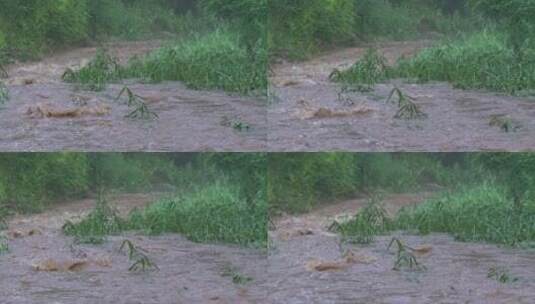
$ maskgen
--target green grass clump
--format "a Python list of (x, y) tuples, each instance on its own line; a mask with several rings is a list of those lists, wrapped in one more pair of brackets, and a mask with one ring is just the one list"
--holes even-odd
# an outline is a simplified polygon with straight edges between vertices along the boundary
[(380, 200), (376, 197), (372, 197), (369, 201), (366, 207), (359, 211), (354, 218), (347, 222), (337, 225), (337, 231), (342, 235), (344, 240), (352, 243), (363, 244), (367, 244), (373, 242), (375, 236), (384, 233), (388, 228), (390, 224), (390, 220), (387, 215), (386, 211), (381, 204)]
[(524, 51), (522, 56), (518, 56), (514, 50), (507, 43), (507, 35), (498, 32), (484, 31), (464, 38), (426, 49), (413, 58), (400, 60), (392, 75), (394, 77), (416, 78), (422, 82), (431, 81), (445, 81), (453, 83), (455, 87), (466, 89), (486, 89), (513, 94), (523, 91), (535, 90), (535, 52), (528, 50)]
[(486, 242), (513, 246), (528, 245), (535, 241), (535, 208), (532, 203), (519, 204), (509, 197), (505, 189), (494, 183), (483, 183), (436, 197), (416, 206), (402, 208), (394, 218), (390, 219), (378, 203), (372, 200), (368, 206), (361, 211), (351, 220), (338, 226), (337, 231), (347, 240), (359, 243), (368, 243), (373, 241), (374, 236), (397, 230), (415, 231), (421, 234), (438, 233), (447, 233), (453, 235), (457, 241), (465, 241)]
[(155, 82), (166, 81), (181, 81), (191, 88), (196, 89), (220, 89), (231, 92), (246, 93), (261, 91), (267, 89), (267, 53), (264, 44), (260, 42), (250, 49), (245, 46), (240, 39), (240, 35), (234, 33), (228, 30), (222, 29), (203, 35), (196, 36), (180, 41), (173, 45), (161, 48), (142, 59), (132, 61), (127, 69), (130, 76), (145, 78)]
[(330, 78), (333, 81), (341, 83), (346, 86), (350, 86), (355, 88), (359, 91), (370, 91), (379, 82), (386, 79), (388, 71), (386, 60), (383, 55), (379, 54), (376, 49), (368, 49), (363, 58), (357, 62), (348, 69), (344, 71), (340, 71), (336, 69), (331, 73)]
[(124, 219), (119, 217), (116, 211), (109, 206), (105, 200), (99, 199), (96, 207), (88, 216), (78, 223), (67, 222), (63, 228), (64, 233), (75, 237), (79, 243), (89, 239), (88, 243), (94, 243), (94, 239), (128, 230), (142, 230), (150, 234), (179, 233), (196, 242), (222, 242), (254, 247), (264, 247), (267, 243), (267, 203), (262, 198), (255, 201), (249, 201), (243, 198), (243, 192), (239, 187), (233, 186), (227, 182), (216, 182), (210, 185), (192, 190), (174, 198), (158, 201), (141, 210), (137, 209), (132, 211), (128, 218)]
[(175, 198), (163, 200), (155, 203), (143, 210), (139, 210), (131, 214), (128, 221), (131, 228), (144, 230), (151, 234), (159, 234), (167, 232), (171, 232), (183, 234), (189, 239), (196, 242), (208, 242), (212, 241), (238, 244), (247, 246), (264, 247), (267, 242), (267, 205), (264, 201), (250, 202), (244, 200), (240, 194), (240, 189), (225, 183), (219, 182), (201, 189), (181, 195)]
[(105, 49), (99, 49), (94, 59), (86, 66), (76, 71), (69, 69), (68, 68), (61, 78), (66, 82), (79, 84), (82, 88), (93, 91), (101, 91), (105, 89), (107, 83), (118, 80), (122, 78), (122, 68), (119, 64), (116, 58), (112, 57)]
[(455, 192), (445, 194), (440, 197), (432, 199), (418, 206), (402, 209), (394, 221), (393, 229), (414, 230), (424, 235), (433, 232), (450, 233), (458, 240), (463, 241), (481, 241), (514, 246), (526, 242), (535, 241), (535, 208), (527, 204), (520, 208), (507, 194), (507, 192), (497, 185), (489, 183), (484, 184)]
[(73, 223), (69, 221), (62, 228), (65, 234), (70, 236), (74, 236), (77, 243), (82, 243), (99, 244), (103, 242), (106, 235), (117, 234), (126, 228), (126, 222), (119, 217), (116, 210), (112, 208), (101, 195), (97, 200), (97, 204), (94, 210), (91, 211), (88, 216), (78, 223)]

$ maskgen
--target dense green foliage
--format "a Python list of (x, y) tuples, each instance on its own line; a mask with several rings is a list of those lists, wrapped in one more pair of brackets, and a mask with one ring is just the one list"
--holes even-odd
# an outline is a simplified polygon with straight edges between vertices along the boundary
[[(196, 154), (164, 154), (158, 155), (139, 153), (130, 154), (110, 153), (105, 154), (67, 153), (48, 154), (44, 153), (12, 154), (0, 154), (0, 209), (7, 208), (13, 211), (38, 211), (44, 206), (59, 200), (77, 197), (83, 197), (100, 189), (111, 191), (149, 191), (162, 188), (166, 189), (170, 188), (177, 191), (194, 191), (197, 186), (215, 182), (222, 175), (228, 176), (231, 183), (248, 185), (252, 188), (242, 194), (247, 200), (263, 196), (260, 185), (262, 185), (264, 176), (260, 171), (262, 164), (263, 154), (234, 154), (215, 156)], [(235, 168), (223, 166), (219, 158), (240, 159), (241, 167)]]
[(290, 154), (270, 154), (268, 170), (268, 195), (270, 208), (291, 212), (303, 212), (317, 205), (323, 201), (350, 197), (359, 192), (372, 192), (377, 189), (384, 189), (390, 191), (400, 191), (415, 190), (430, 183), (449, 185), (455, 183), (460, 174), (456, 166), (445, 167), (441, 161), (432, 155), (410, 154), (388, 154), (316, 153), (294, 153)]
[[(533, 244), (535, 239), (535, 159), (533, 153), (419, 154), (326, 154), (278, 155), (270, 163), (269, 199), (275, 208), (290, 212), (303, 211), (326, 199), (343, 198), (362, 191), (370, 196), (369, 204), (348, 221), (334, 224), (331, 228), (341, 233), (346, 241), (360, 243), (371, 243), (376, 235), (398, 230), (405, 230), (425, 234), (433, 232), (449, 233), (460, 241), (481, 241), (516, 246)], [(421, 186), (424, 191), (428, 185), (437, 185), (441, 190), (432, 198), (416, 206), (403, 208), (393, 217), (387, 213), (382, 204), (383, 192), (401, 192), (412, 191)]]
[(484, 31), (467, 37), (424, 50), (413, 58), (401, 60), (396, 68), (395, 76), (415, 78), (421, 81), (435, 80), (452, 82), (456, 87), (465, 88), (488, 89), (513, 94), (520, 91), (535, 90), (535, 51), (531, 49), (526, 49), (523, 56), (519, 58), (512, 47), (508, 47), (507, 36), (502, 33), (493, 31), (489, 32)]
[[(77, 242), (102, 243), (107, 235), (120, 233), (127, 230), (142, 230), (153, 235), (168, 232), (180, 233), (194, 241), (203, 242), (212, 241), (238, 244), (257, 247), (265, 247), (267, 240), (267, 204), (265, 187), (266, 169), (266, 156), (260, 153), (234, 154), (193, 154), (189, 153), (167, 154), (94, 154), (65, 153), (61, 154), (0, 154), (0, 224), (3, 224), (3, 218), (13, 212), (35, 212), (56, 201), (98, 194), (96, 207), (88, 216), (75, 223), (68, 222), (64, 227), (65, 233), (74, 236)], [(147, 208), (134, 211), (128, 218), (121, 218), (113, 207), (112, 201), (106, 201), (106, 194), (112, 192), (132, 192), (166, 191), (171, 197), (155, 202)]]
[[(535, 22), (532, 17), (535, 13), (535, 3), (531, 0), (505, 1), (490, 0), (442, 1), (392, 0), (390, 1), (358, 1), (352, 4), (352, 9), (346, 8), (341, 13), (352, 15), (357, 20), (353, 24), (342, 20), (351, 20), (351, 17), (338, 18), (326, 17), (337, 21), (327, 23), (339, 34), (348, 33), (348, 28), (363, 41), (372, 38), (404, 39), (418, 36), (440, 38), (437, 33), (456, 35), (442, 35), (446, 40), (433, 47), (424, 50), (413, 58), (401, 58), (395, 67), (387, 67), (381, 54), (370, 52), (349, 69), (333, 73), (332, 80), (353, 86), (360, 90), (371, 90), (375, 83), (398, 77), (413, 79), (424, 82), (429, 81), (449, 81), (459, 88), (486, 89), (513, 94), (532, 93), (535, 89), (535, 41), (532, 34), (535, 30)], [(318, 16), (308, 20), (295, 16), (287, 21), (313, 25), (321, 27), (321, 14), (329, 10), (325, 6), (327, 2), (317, 3)], [(301, 34), (302, 30), (298, 30), (296, 35), (313, 46), (317, 45), (317, 41), (329, 42), (328, 37), (337, 37), (331, 34), (321, 37), (321, 31), (312, 31), (319, 36), (314, 39)], [(292, 27), (285, 23), (279, 32), (286, 38), (290, 37), (282, 28)], [(353, 1), (341, 1), (349, 6)], [(277, 43), (292, 46), (291, 42)], [(305, 12), (302, 8), (294, 12)], [(278, 36), (275, 28), (273, 35)], [(351, 40), (349, 34), (345, 40)], [(425, 34), (434, 33), (430, 36)]]
[(121, 218), (113, 208), (103, 199), (99, 200), (95, 209), (86, 217), (79, 222), (75, 223), (68, 222), (64, 227), (64, 232), (68, 235), (74, 236), (78, 242), (101, 243), (107, 235), (117, 234), (129, 230), (141, 230), (150, 234), (179, 233), (196, 242), (217, 242), (230, 243), (256, 247), (265, 247), (267, 242), (267, 205), (265, 200), (248, 201), (243, 197), (241, 187), (234, 185), (227, 180), (222, 179), (216, 182), (203, 185), (197, 185), (196, 189), (181, 193), (171, 198), (158, 201), (141, 210), (133, 210), (127, 218)]
[(50, 47), (54, 47), (82, 43), (90, 39), (102, 38), (104, 36), (122, 37), (128, 39), (140, 38), (151, 33), (164, 31), (176, 32), (182, 24), (180, 19), (168, 8), (171, 1), (151, 0), (61, 0), (14, 0), (0, 2), (0, 49), (6, 50), (13, 55), (25, 57), (34, 57)]
[(447, 189), (455, 189), (460, 186), (477, 185), (487, 181), (495, 181), (506, 191), (507, 197), (521, 205), (531, 204), (535, 197), (535, 170), (535, 157), (530, 153), (518, 154), (494, 153), (454, 154), (436, 154), (340, 153), (280, 153), (268, 155), (268, 196), (270, 207), (284, 211), (297, 212), (305, 211), (325, 201), (348, 197), (360, 192), (372, 194), (377, 191), (402, 192), (425, 189), (430, 185), (438, 185)]
[[(438, 34), (447, 34), (456, 33), (472, 22), (466, 18), (461, 18), (458, 12), (464, 7), (462, 3), (444, 3), (440, 1), (398, 0), (332, 0), (326, 1), (322, 0), (304, 1), (274, 0), (269, 2), (269, 36), (270, 48), (273, 53), (280, 54), (293, 58), (301, 58), (325, 46), (346, 44), (358, 41), (380, 38), (387, 39), (407, 39), (431, 33)], [(440, 5), (444, 10), (438, 9)]]
[(225, 29), (220, 29), (207, 34), (190, 38), (160, 49), (150, 54), (144, 58), (132, 61), (126, 72), (131, 76), (146, 78), (152, 81), (174, 80), (183, 82), (190, 87), (196, 89), (221, 89), (227, 91), (245, 93), (267, 89), (267, 54), (261, 41), (251, 49), (247, 49), (238, 33)]
[[(141, 230), (150, 234), (179, 233), (196, 242), (224, 242), (256, 247), (265, 247), (267, 242), (267, 202), (265, 192), (265, 154), (205, 154), (196, 156), (185, 166), (175, 167), (176, 172), (173, 176), (174, 194), (169, 198), (157, 201), (145, 208), (133, 210), (127, 218), (121, 218), (102, 194), (96, 207), (87, 217), (76, 223), (68, 222), (64, 228), (66, 234), (74, 236), (78, 242), (101, 243), (107, 235), (120, 233), (129, 230)], [(117, 183), (123, 174), (117, 174), (119, 167), (110, 165), (118, 162), (119, 155), (109, 156), (95, 155), (93, 161), (99, 165), (95, 170), (99, 172), (94, 181), (100, 185)], [(170, 164), (157, 157), (137, 155), (137, 159), (144, 168), (132, 168), (124, 175), (133, 176), (148, 175), (152, 177), (162, 175), (150, 170), (161, 169)], [(171, 156), (181, 159), (181, 155)]]
[(232, 185), (226, 182), (218, 182), (196, 191), (154, 203), (146, 209), (132, 213), (129, 218), (129, 228), (144, 230), (152, 234), (158, 234), (166, 232), (181, 233), (191, 240), (199, 242), (215, 241), (261, 247), (265, 247), (267, 243), (267, 201), (258, 199), (247, 201), (241, 194), (241, 187)]

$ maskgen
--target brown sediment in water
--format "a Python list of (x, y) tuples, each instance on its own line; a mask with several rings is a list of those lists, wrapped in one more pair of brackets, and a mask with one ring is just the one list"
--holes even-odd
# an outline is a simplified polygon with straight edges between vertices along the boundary
[[(267, 261), (265, 251), (231, 246), (194, 243), (179, 235), (173, 234), (150, 236), (134, 232), (116, 236), (109, 236), (107, 241), (101, 245), (75, 244), (71, 237), (66, 237), (61, 231), (61, 226), (68, 220), (77, 221), (94, 207), (95, 199), (86, 199), (56, 205), (43, 213), (28, 216), (20, 215), (9, 220), (9, 229), (23, 232), (24, 236), (9, 240), (10, 251), (0, 257), (0, 300), (4, 304), (80, 303), (88, 304), (107, 303), (129, 304), (140, 303), (265, 303), (266, 291), (263, 287)], [(119, 251), (121, 244), (126, 238), (145, 252), (161, 270), (136, 273), (127, 271), (132, 263), (126, 254)], [(135, 207), (143, 207), (165, 194), (122, 194), (109, 199), (123, 216)], [(229, 265), (253, 281), (240, 285), (233, 283), (231, 278), (222, 275), (222, 268)], [(37, 228), (43, 233), (30, 235), (26, 232)]]
[[(62, 150), (105, 151), (170, 151), (174, 152), (211, 151), (263, 151), (266, 147), (267, 136), (266, 103), (260, 97), (238, 96), (219, 91), (192, 91), (179, 82), (166, 82), (155, 84), (142, 83), (135, 80), (127, 80), (121, 84), (110, 84), (101, 92), (79, 92), (75, 85), (63, 83), (61, 77), (67, 68), (76, 69), (86, 64), (96, 54), (97, 48), (87, 47), (58, 53), (35, 63), (18, 63), (7, 68), (9, 76), (5, 81), (10, 92), (10, 100), (4, 104), (0, 112), (0, 151), (57, 151)], [(131, 119), (124, 117), (133, 112), (132, 108), (115, 100), (119, 93), (126, 84), (134, 93), (143, 97), (150, 111), (158, 115), (159, 119)], [(145, 54), (161, 45), (161, 41), (114, 43), (105, 46), (123, 64), (132, 56)], [(226, 116), (250, 126), (246, 131), (235, 130), (232, 126), (221, 126), (221, 121)], [(62, 119), (33, 119), (43, 117)]]
[[(535, 149), (535, 97), (514, 97), (490, 92), (454, 89), (450, 84), (435, 82), (420, 84), (394, 80), (378, 85), (370, 92), (348, 92), (345, 97), (365, 108), (374, 109), (366, 115), (346, 115), (317, 117), (313, 119), (301, 119), (301, 115), (292, 114), (303, 112), (302, 99), (317, 109), (326, 109), (332, 113), (345, 113), (351, 111), (352, 104), (339, 99), (340, 85), (329, 81), (329, 75), (335, 68), (341, 70), (346, 69), (363, 56), (369, 46), (373, 46), (385, 55), (389, 64), (394, 64), (399, 57), (411, 57), (424, 47), (432, 45), (433, 41), (410, 41), (406, 42), (390, 42), (338, 50), (321, 55), (308, 61), (296, 63), (288, 62), (274, 65), (271, 78), (273, 100), (268, 109), (269, 151), (335, 151), (339, 150), (364, 151), (474, 151), (497, 150), (518, 151)], [(397, 105), (384, 103), (395, 85), (405, 94), (414, 97), (414, 104), (426, 114), (427, 118), (414, 120), (396, 119)], [(509, 117), (518, 127), (512, 132), (504, 132), (501, 128), (489, 126), (489, 121), (496, 115)]]
[[(466, 243), (455, 241), (450, 235), (434, 234), (423, 236), (397, 232), (390, 236), (378, 236), (369, 246), (343, 243), (338, 235), (327, 230), (332, 221), (352, 215), (367, 204), (367, 199), (356, 199), (322, 206), (302, 215), (284, 215), (274, 220), (275, 230), (270, 231), (271, 247), (268, 258), (269, 303), (360, 303), (364, 304), (401, 303), (421, 304), (442, 303), (531, 303), (535, 296), (535, 252), (531, 250), (503, 248), (490, 244)], [(408, 249), (427, 270), (421, 271), (393, 270), (396, 254), (394, 249), (387, 249), (392, 237), (402, 240)], [(389, 214), (393, 214), (402, 207), (420, 203), (433, 193), (386, 195), (383, 201)], [(505, 268), (519, 281), (504, 284), (488, 277), (489, 269), (496, 266)], [(293, 231), (312, 231), (313, 233), (300, 234)]]

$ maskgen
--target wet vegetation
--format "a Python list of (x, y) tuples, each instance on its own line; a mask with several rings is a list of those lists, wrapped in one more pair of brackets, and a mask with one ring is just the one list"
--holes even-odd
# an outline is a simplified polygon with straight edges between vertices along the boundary
[[(376, 83), (391, 78), (405, 78), (421, 82), (434, 81), (446, 81), (461, 89), (485, 89), (512, 94), (521, 94), (532, 93), (535, 86), (535, 79), (532, 72), (535, 68), (534, 63), (534, 45), (531, 36), (535, 27), (532, 19), (534, 3), (530, 0), (512, 1), (476, 0), (454, 1), (426, 1), (426, 5), (420, 1), (377, 1), (362, 7), (360, 11), (344, 10), (345, 18), (339, 18), (337, 27), (345, 33), (349, 23), (356, 16), (367, 16), (385, 28), (393, 28), (400, 29), (400, 33), (394, 35), (393, 39), (407, 39), (407, 34), (413, 33), (416, 28), (420, 36), (427, 36), (434, 40), (442, 40), (437, 45), (423, 50), (414, 57), (402, 58), (391, 68), (385, 68), (384, 59), (372, 50), (362, 59), (346, 71), (336, 71), (333, 80), (368, 90)], [(388, 30), (377, 31), (371, 24), (362, 23), (361, 30), (371, 34), (373, 38), (384, 38)], [(356, 6), (349, 1), (333, 1), (337, 3), (344, 2), (346, 6)], [(412, 18), (405, 18), (412, 7)], [(392, 21), (388, 21), (383, 17), (390, 17)], [(353, 30), (359, 26), (350, 26)], [(383, 6), (381, 10), (376, 8)]]
[(140, 78), (150, 82), (179, 81), (194, 89), (219, 89), (231, 92), (265, 95), (264, 91), (267, 86), (267, 50), (266, 33), (267, 13), (266, 2), (228, 1), (224, 3), (208, 0), (192, 1), (159, 0), (143, 1), (109, 0), (87, 1), (68, 1), (59, 2), (53, 1), (32, 1), (25, 3), (14, 1), (0, 5), (0, 54), (4, 54), (0, 64), (17, 59), (34, 59), (55, 49), (87, 44), (100, 44), (112, 39), (129, 40), (144, 40), (157, 38), (169, 41), (165, 46), (145, 56), (132, 58), (129, 64), (122, 66), (102, 49), (91, 62), (78, 70), (66, 70), (63, 79), (67, 82), (78, 84), (81, 88), (98, 91), (103, 90), (106, 84), (128, 78)]
[(270, 207), (276, 210), (299, 212), (307, 211), (325, 201), (351, 197), (362, 191), (369, 193), (374, 189), (381, 188), (390, 191), (404, 191), (408, 189), (416, 189), (424, 187), (426, 183), (449, 184), (455, 182), (457, 169), (445, 170), (443, 164), (432, 157), (427, 157), (420, 154), (372, 154), (362, 153), (358, 154), (346, 153), (296, 153), (286, 154), (269, 154), (269, 179), (268, 188)]
[(419, 37), (424, 33), (440, 37), (453, 34), (462, 29), (469, 28), (474, 21), (464, 17), (464, 9), (460, 1), (448, 1), (436, 0), (432, 1), (410, 0), (375, 1), (371, 0), (297, 1), (275, 0), (270, 2), (270, 49), (273, 54), (280, 55), (295, 59), (301, 59), (310, 54), (329, 47), (349, 45), (361, 42), (373, 40), (412, 39)]
[[(97, 191), (96, 207), (86, 216), (77, 222), (67, 221), (63, 227), (64, 233), (74, 237), (75, 243), (98, 244), (105, 242), (108, 235), (117, 235), (130, 230), (142, 231), (148, 234), (179, 233), (196, 242), (218, 242), (239, 244), (244, 246), (261, 247), (266, 245), (267, 213), (267, 204), (263, 187), (265, 176), (265, 157), (261, 154), (168, 155), (114, 154), (44, 154), (2, 155), (0, 168), (7, 173), (18, 167), (17, 173), (2, 181), (2, 198), (0, 206), (7, 209), (7, 214), (38, 211), (58, 200), (76, 197), (84, 197)], [(135, 209), (127, 217), (122, 217), (107, 196), (110, 191), (144, 191), (149, 192), (163, 187), (168, 194), (168, 198), (157, 201), (142, 209)], [(239, 162), (239, 167), (232, 169)]]
[[(274, 156), (271, 161), (270, 172), (269, 198), (276, 210), (291, 211), (303, 211), (328, 199), (350, 197), (361, 191), (370, 196), (369, 203), (349, 221), (333, 224), (330, 229), (340, 233), (346, 241), (363, 244), (372, 242), (375, 236), (399, 230), (416, 232), (422, 234), (437, 232), (450, 234), (460, 241), (488, 242), (512, 246), (533, 246), (535, 239), (535, 216), (533, 188), (535, 184), (533, 173), (535, 162), (532, 154), (464, 154), (412, 155), (402, 154), (382, 155), (342, 154), (284, 155)], [(418, 205), (402, 208), (396, 215), (389, 215), (382, 205), (382, 191), (399, 192), (413, 191), (419, 187), (426, 189), (426, 185), (440, 188), (435, 196)], [(277, 193), (290, 193), (290, 199), (283, 200)], [(292, 172), (308, 172), (302, 176)]]

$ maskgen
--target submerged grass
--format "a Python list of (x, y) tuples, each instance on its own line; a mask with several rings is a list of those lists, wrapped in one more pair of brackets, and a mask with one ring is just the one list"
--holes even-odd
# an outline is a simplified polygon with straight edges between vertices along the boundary
[(62, 229), (65, 234), (70, 236), (74, 236), (76, 243), (81, 243), (100, 244), (105, 240), (105, 236), (112, 234), (117, 234), (126, 228), (126, 221), (120, 218), (116, 210), (112, 208), (102, 195), (99, 195), (95, 209), (90, 212), (83, 220), (77, 223), (73, 223), (68, 220)]
[(158, 270), (159, 272), (159, 267), (149, 258), (143, 249), (136, 246), (129, 240), (124, 240), (121, 245), (119, 249), (120, 253), (121, 252), (127, 253), (129, 259), (132, 263), (128, 270), (132, 272), (142, 272), (154, 270)]
[(535, 94), (535, 51), (527, 45), (520, 51), (515, 51), (508, 43), (508, 35), (498, 31), (489, 29), (480, 32), (468, 34), (426, 49), (411, 58), (400, 58), (395, 66), (388, 67), (383, 56), (373, 49), (369, 49), (362, 59), (358, 61), (348, 69), (343, 71), (334, 70), (331, 76), (331, 80), (340, 83), (344, 86), (351, 86), (361, 91), (371, 91), (376, 84), (394, 78), (400, 78), (415, 79), (420, 82), (439, 81), (451, 82), (456, 88), (465, 89), (483, 89), (510, 94)]
[(516, 282), (520, 279), (512, 275), (508, 269), (503, 267), (494, 266), (494, 267), (489, 268), (487, 275), (487, 277), (495, 280), (503, 284)]
[(344, 241), (347, 242), (361, 244), (367, 244), (373, 242), (376, 235), (386, 232), (391, 224), (386, 211), (382, 205), (380, 199), (377, 197), (371, 197), (367, 205), (350, 221), (340, 224), (336, 224), (337, 228), (336, 230), (342, 235)]
[(0, 105), (5, 104), (10, 98), (9, 91), (7, 87), (4, 83), (0, 81)]

